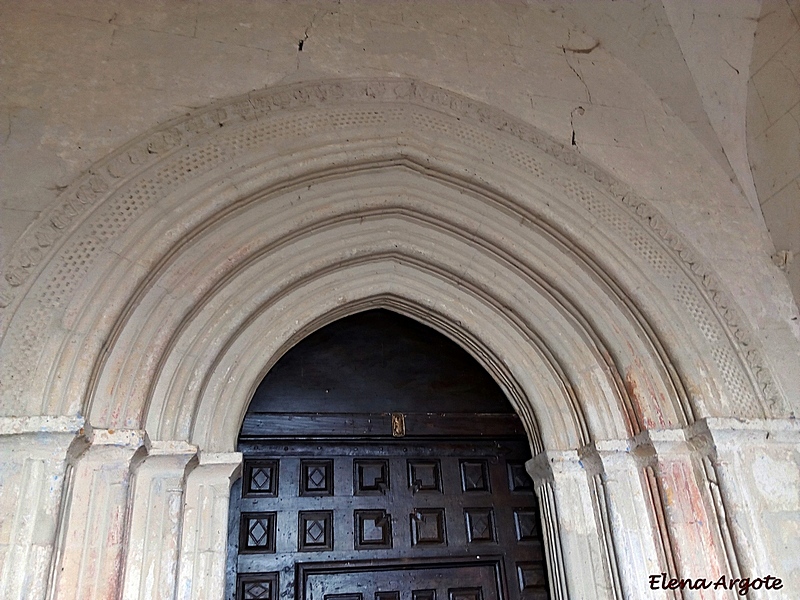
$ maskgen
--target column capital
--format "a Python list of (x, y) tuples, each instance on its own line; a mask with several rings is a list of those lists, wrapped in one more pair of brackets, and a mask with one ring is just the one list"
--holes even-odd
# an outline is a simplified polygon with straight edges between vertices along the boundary
[(150, 442), (148, 453), (149, 456), (160, 456), (181, 455), (186, 454), (193, 455), (197, 454), (199, 450), (197, 446), (188, 443), (184, 441), (171, 441), (155, 440)]
[(600, 440), (592, 444), (585, 446), (581, 451), (587, 463), (590, 462), (594, 465), (594, 472), (604, 474), (628, 469), (632, 461), (637, 462), (637, 455), (633, 452), (634, 448), (634, 443), (630, 440), (616, 439), (610, 440)]
[(101, 447), (105, 446), (138, 448), (142, 446), (149, 447), (150, 441), (145, 431), (137, 429), (98, 429), (87, 425), (84, 429), (84, 435), (92, 447)]
[(693, 449), (687, 436), (687, 432), (681, 428), (672, 429), (645, 429), (631, 439), (631, 445), (632, 451), (646, 462), (650, 459), (658, 457), (675, 457), (691, 453)]
[(573, 476), (577, 474), (586, 475), (587, 466), (578, 450), (544, 450), (526, 462), (526, 469), (534, 482), (552, 481), (558, 476)]
[(241, 468), (243, 460), (243, 455), (239, 452), (211, 453), (200, 451), (198, 456), (199, 460), (198, 467), (202, 469), (203, 473), (209, 474), (213, 472), (215, 476), (225, 478), (232, 480), (237, 475)]
[(243, 454), (240, 452), (214, 452), (212, 453), (201, 451), (199, 456), (200, 458), (200, 465), (241, 465), (243, 458)]
[(144, 471), (150, 472), (150, 477), (167, 477), (178, 473), (181, 477), (198, 465), (198, 448), (183, 441), (153, 441), (145, 444), (146, 452), (140, 464), (135, 465), (136, 472), (140, 474)]
[(642, 466), (651, 465), (656, 458), (685, 456), (697, 450), (685, 429), (656, 429), (644, 430), (632, 438), (597, 440), (579, 448), (556, 450), (544, 450), (529, 461), (526, 466), (532, 478), (552, 480), (555, 475), (580, 472), (587, 475), (601, 475), (619, 468), (628, 469), (631, 460)]
[(69, 452), (71, 461), (105, 462), (110, 461), (125, 463), (126, 467), (135, 454), (143, 449), (148, 451), (151, 444), (145, 430), (121, 429), (96, 429), (86, 423), (79, 433)]

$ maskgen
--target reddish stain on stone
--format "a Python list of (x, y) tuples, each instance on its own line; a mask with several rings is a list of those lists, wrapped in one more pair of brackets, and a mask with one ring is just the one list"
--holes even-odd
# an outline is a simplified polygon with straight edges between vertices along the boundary
[(673, 551), (678, 567), (684, 576), (704, 577), (717, 576), (722, 572), (719, 559), (720, 549), (713, 531), (714, 523), (707, 511), (701, 492), (694, 477), (691, 465), (677, 461), (670, 461), (662, 465), (661, 470), (665, 500), (665, 511), (673, 533)]
[(629, 397), (636, 413), (637, 419), (642, 427), (647, 429), (652, 428), (657, 426), (663, 428), (669, 425), (658, 403), (647, 403), (646, 398), (659, 397), (662, 402), (664, 402), (663, 396), (658, 394), (649, 386), (644, 391), (640, 391), (639, 383), (633, 374), (633, 369), (629, 369), (626, 374), (625, 379), (625, 386)]

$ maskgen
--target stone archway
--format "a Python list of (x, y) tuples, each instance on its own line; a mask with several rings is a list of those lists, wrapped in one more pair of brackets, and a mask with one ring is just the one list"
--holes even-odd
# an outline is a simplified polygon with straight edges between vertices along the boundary
[[(241, 460), (233, 450), (247, 401), (264, 372), (298, 339), (334, 319), (369, 306), (383, 306), (414, 317), (459, 342), (497, 379), (524, 421), (537, 456), (528, 467), (540, 486), (555, 597), (620, 597), (641, 590), (646, 573), (666, 571), (698, 576), (752, 569), (744, 538), (755, 525), (749, 516), (730, 531), (709, 481), (729, 476), (715, 469), (709, 442), (725, 417), (771, 419), (789, 414), (731, 304), (689, 249), (646, 202), (551, 139), (498, 111), (441, 89), (406, 80), (326, 82), (278, 88), (221, 103), (152, 131), (100, 163), (63, 194), (64, 202), (22, 240), (4, 290), (7, 363), (3, 379), (4, 407), (19, 406), (23, 431), (50, 430), (56, 447), (29, 485), (41, 488), (70, 461), (56, 539), (20, 538), (38, 589), (45, 590), (50, 552), (56, 547), (50, 586), (57, 598), (168, 597), (205, 597), (221, 590), (228, 486)], [(48, 506), (54, 531), (59, 501), (51, 496)], [(685, 503), (666, 498), (675, 489), (685, 490)], [(81, 498), (103, 497), (103, 503), (82, 503)]]

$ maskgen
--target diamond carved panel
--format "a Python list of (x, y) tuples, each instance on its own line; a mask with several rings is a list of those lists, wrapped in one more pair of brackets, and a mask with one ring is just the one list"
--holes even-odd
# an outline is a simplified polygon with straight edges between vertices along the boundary
[(246, 462), (245, 467), (243, 496), (277, 497), (278, 491), (278, 460), (261, 460), (261, 461)]
[(276, 600), (276, 596), (278, 589), (278, 573), (258, 573), (260, 574), (243, 575), (239, 577), (237, 588), (237, 600)]
[(522, 542), (540, 541), (540, 519), (537, 511), (528, 509), (516, 509), (514, 512), (514, 520), (517, 540)]
[(333, 515), (332, 511), (302, 511), (299, 513), (298, 544), (299, 551), (319, 551), (332, 550), (333, 546)]
[(310, 461), (302, 460), (300, 466), (300, 496), (329, 496), (333, 495), (333, 461), (328, 460), (322, 461)]
[(243, 513), (240, 522), (240, 552), (250, 552), (275, 553), (276, 515), (275, 511), (268, 513)]
[(534, 487), (533, 482), (528, 474), (523, 462), (511, 462), (507, 462), (509, 482), (509, 489), (511, 492), (522, 493), (534, 493)]
[(518, 563), (517, 568), (518, 582), (520, 587), (520, 591), (524, 592), (540, 590), (547, 590), (547, 584), (545, 572), (543, 563)]
[(354, 495), (384, 495), (389, 486), (389, 464), (387, 460), (375, 459), (370, 459), (362, 460), (356, 459), (354, 462)]
[(422, 590), (412, 590), (412, 600), (436, 600), (436, 589), (424, 589)]
[(449, 589), (448, 594), (449, 600), (483, 600), (482, 588), (476, 587), (474, 588), (463, 588)]
[(470, 508), (464, 509), (467, 532), (467, 538), (469, 542), (497, 542), (494, 515), (492, 508), (480, 507), (482, 508)]
[(462, 484), (462, 488), (464, 492), (490, 492), (490, 487), (488, 471), (488, 463), (484, 460), (461, 460), (460, 465)]

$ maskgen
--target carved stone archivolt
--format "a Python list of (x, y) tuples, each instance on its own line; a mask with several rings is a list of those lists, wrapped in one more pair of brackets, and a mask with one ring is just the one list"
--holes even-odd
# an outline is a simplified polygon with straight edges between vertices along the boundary
[[(484, 364), (514, 401), (535, 438), (546, 428), (557, 430), (558, 446), (577, 447), (598, 436), (623, 437), (653, 426), (684, 426), (703, 416), (782, 417), (788, 412), (735, 308), (716, 279), (651, 205), (599, 168), (527, 124), (474, 100), (414, 80), (385, 79), (332, 81), (276, 87), (222, 102), (163, 124), (96, 164), (62, 193), (57, 204), (19, 240), (1, 283), (3, 341), (2, 406), (5, 414), (83, 414), (100, 427), (146, 427), (153, 439), (180, 439), (230, 452), (251, 389), (269, 366), (301, 336), (339, 316), (378, 304), (422, 320), (457, 340)], [(225, 441), (212, 439), (210, 423), (224, 424)]]

